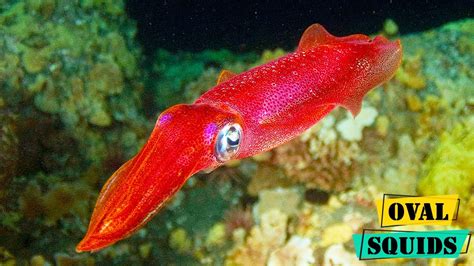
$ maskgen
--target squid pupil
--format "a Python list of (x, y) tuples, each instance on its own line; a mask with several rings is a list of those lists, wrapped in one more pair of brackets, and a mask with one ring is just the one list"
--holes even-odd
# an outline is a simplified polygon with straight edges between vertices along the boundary
[(234, 146), (238, 145), (240, 141), (238, 132), (237, 132), (236, 128), (232, 127), (229, 131), (229, 135), (227, 137), (227, 142), (229, 145)]
[(227, 141), (229, 145), (234, 146), (238, 145), (239, 144), (239, 140), (237, 139), (238, 140), (233, 140), (229, 138), (228, 137), (228, 141)]

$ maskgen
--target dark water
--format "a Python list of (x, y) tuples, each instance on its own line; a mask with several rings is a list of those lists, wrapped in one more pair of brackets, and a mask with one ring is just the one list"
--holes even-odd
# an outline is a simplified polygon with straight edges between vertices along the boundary
[(380, 1), (353, 1), (349, 0), (335, 1), (271, 1), (206, 1), (132, 0), (127, 2), (127, 12), (138, 23), (138, 38), (145, 48), (146, 53), (158, 47), (174, 51), (179, 50), (186, 50), (197, 51), (205, 49), (214, 49), (225, 48), (237, 51), (245, 51), (260, 50), (278, 47), (289, 49), (293, 48), (303, 30), (309, 25), (316, 22), (327, 26), (330, 31), (340, 35), (345, 35), (357, 31), (373, 34), (380, 30), (381, 26), (386, 18), (392, 18), (399, 24), (401, 34), (422, 31), (439, 26), (447, 22), (474, 16), (474, 2), (469, 0), (437, 1), (430, 0), (410, 1), (384, 0)]

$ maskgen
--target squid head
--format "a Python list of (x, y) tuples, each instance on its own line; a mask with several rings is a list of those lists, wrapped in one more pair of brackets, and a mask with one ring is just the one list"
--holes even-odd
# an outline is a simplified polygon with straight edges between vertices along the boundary
[(140, 152), (133, 158), (127, 162), (112, 175), (104, 186), (97, 201), (86, 236), (76, 247), (77, 252), (98, 250), (131, 234), (152, 218), (169, 198), (179, 190), (191, 175), (206, 168), (214, 168), (237, 155), (242, 137), (242, 120), (238, 115), (225, 108), (202, 104), (187, 105), (182, 104), (171, 107), (161, 114), (149, 139)]

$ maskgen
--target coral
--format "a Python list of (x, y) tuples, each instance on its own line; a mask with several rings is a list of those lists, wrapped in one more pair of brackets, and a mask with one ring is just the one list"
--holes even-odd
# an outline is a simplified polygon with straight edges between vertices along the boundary
[(322, 233), (322, 239), (320, 245), (324, 247), (327, 247), (334, 244), (343, 244), (351, 240), (352, 238), (353, 231), (352, 227), (345, 223), (337, 223), (339, 224), (335, 224), (331, 225), (324, 229)]
[(41, 72), (48, 63), (47, 60), (49, 56), (44, 50), (28, 49), (30, 50), (25, 50), (25, 51), (22, 57), (22, 62), (26, 71), (31, 74), (35, 74)]
[(342, 244), (336, 244), (331, 246), (326, 250), (326, 251), (324, 255), (324, 265), (351, 265), (358, 266), (367, 265), (362, 261), (360, 261), (357, 257), (355, 253), (352, 253), (346, 250)]
[(378, 113), (373, 107), (368, 106), (363, 108), (358, 115), (354, 118), (348, 113), (346, 118), (338, 123), (336, 127), (337, 130), (340, 134), (343, 139), (349, 141), (360, 141), (362, 137), (362, 130), (366, 127), (372, 125), (376, 118)]
[(442, 136), (438, 146), (425, 162), (423, 168), (422, 178), (420, 179), (418, 188), (421, 193), (425, 195), (457, 194), (462, 198), (466, 198), (472, 196), (474, 185), (474, 150), (474, 134), (472, 125), (467, 125), (459, 124), (450, 132), (445, 132)]
[[(19, 204), (19, 208), (24, 217), (31, 219), (37, 219), (40, 217), (44, 217), (44, 223), (49, 226), (53, 225), (60, 219), (72, 214), (83, 220), (88, 219), (87, 202), (93, 198), (93, 194), (91, 192), (91, 188), (82, 182), (50, 184), (49, 190), (45, 193), (41, 192), (41, 187), (35, 182), (30, 182), (18, 199)], [(42, 175), (37, 177), (39, 179), (54, 180), (55, 177)]]
[(93, 196), (89, 193), (90, 189), (83, 184), (79, 183), (72, 184), (60, 184), (53, 187), (42, 197), (42, 202), (45, 213), (46, 220), (45, 221), (46, 224), (53, 224), (55, 223), (66, 214), (73, 213), (84, 220), (88, 217), (88, 213), (85, 208), (84, 203), (88, 202)]
[(262, 214), (267, 212), (273, 209), (277, 209), (283, 213), (289, 216), (293, 216), (297, 213), (299, 204), (301, 203), (301, 193), (295, 188), (285, 189), (281, 188), (277, 188), (272, 190), (264, 190), (260, 191), (259, 195), (259, 199), (258, 203), (254, 207), (254, 216), (258, 222)]
[[(386, 106), (392, 113), (396, 110), (403, 112), (394, 116), (395, 120), (401, 126), (397, 126), (397, 130), (404, 130), (411, 129), (405, 119), (414, 119), (412, 126), (416, 129), (415, 134), (416, 139), (414, 140), (422, 154), (427, 154), (434, 149), (435, 140), (445, 131), (450, 131), (459, 120), (469, 116), (472, 99), (474, 99), (474, 92), (472, 85), (473, 70), (472, 57), (462, 49), (471, 45), (474, 34), (469, 28), (474, 24), (474, 20), (464, 20), (455, 23), (451, 23), (439, 28), (420, 34), (409, 35), (402, 38), (404, 45), (404, 62), (400, 71), (415, 77), (414, 83), (419, 83), (420, 86), (414, 86), (401, 81), (402, 89), (396, 82), (389, 83), (396, 86), (389, 89), (396, 89), (398, 95), (403, 95), (407, 101), (409, 109), (420, 113), (417, 115), (403, 115), (404, 109), (392, 106)], [(421, 90), (405, 90), (411, 87), (423, 87), (427, 89)], [(401, 76), (397, 73), (396, 80)], [(415, 81), (422, 78), (423, 82)], [(421, 109), (419, 104), (421, 101)]]
[(380, 136), (385, 137), (387, 136), (390, 122), (387, 116), (379, 116), (376, 121), (376, 128), (377, 132)]
[(183, 228), (177, 228), (171, 232), (168, 243), (170, 247), (181, 253), (190, 252), (190, 250), (192, 246), (192, 242), (187, 233)]
[(283, 247), (276, 250), (272, 252), (269, 258), (267, 265), (270, 266), (298, 265), (304, 266), (305, 265), (312, 265), (315, 263), (315, 259), (313, 255), (313, 251), (310, 245), (311, 243), (310, 239), (297, 236), (292, 236), (288, 242)]
[(288, 216), (276, 209), (275, 209), (263, 214), (262, 213), (260, 225), (252, 227), (250, 234), (242, 245), (237, 245), (227, 254), (226, 265), (265, 265), (271, 252), (282, 246), (285, 242), (287, 234), (286, 232)]
[[(474, 253), (472, 249), (469, 249), (468, 253), (467, 254), (464, 258), (466, 262), (466, 266), (467, 265), (474, 263)], [(464, 257), (461, 257), (461, 262), (463, 258)]]
[(471, 192), (471, 196), (466, 200), (461, 201), (458, 214), (458, 218), (454, 223), (462, 228), (466, 228), (472, 231), (474, 228), (474, 198)]
[[(399, 175), (404, 176), (408, 180), (412, 180), (412, 182), (415, 182), (417, 175), (418, 177), (419, 167), (421, 163), (421, 159), (416, 151), (416, 147), (412, 139), (409, 135), (404, 135), (399, 136), (398, 143), (398, 151), (397, 151)], [(414, 188), (416, 184), (410, 183), (409, 187)], [(403, 190), (404, 193), (408, 194), (412, 194), (407, 191)], [(404, 188), (401, 185), (399, 189)]]
[[(113, 146), (127, 148), (140, 145), (138, 136), (135, 143), (126, 147), (120, 138), (108, 139), (94, 137), (104, 133), (103, 127), (110, 131), (123, 133), (122, 126), (126, 124), (129, 132), (144, 137), (145, 120), (140, 114), (140, 106), (138, 99), (141, 88), (140, 83), (130, 81), (140, 76), (137, 67), (139, 50), (132, 40), (134, 34), (133, 25), (123, 17), (123, 12), (111, 11), (123, 7), (122, 1), (104, 4), (84, 1), (78, 6), (73, 3), (63, 3), (30, 1), (26, 3), (12, 3), (10, 9), (0, 15), (2, 38), (0, 42), (1, 51), (0, 58), (3, 63), (0, 67), (0, 73), (4, 100), (9, 103), (9, 109), (23, 121), (32, 116), (38, 121), (47, 120), (54, 121), (52, 131), (59, 131), (72, 138), (76, 149), (70, 148), (68, 155), (61, 151), (63, 158), (58, 158), (67, 164), (71, 162), (65, 158), (78, 158), (80, 164), (94, 163), (100, 165), (109, 156), (106, 147)], [(94, 153), (89, 153), (91, 145), (103, 149)], [(18, 130), (27, 134), (36, 130), (25, 124), (30, 128)], [(76, 12), (66, 17), (62, 15), (75, 8)], [(41, 157), (54, 157), (55, 150)], [(137, 147), (127, 153), (131, 155), (136, 151)], [(103, 16), (108, 13), (115, 14), (113, 17)], [(98, 7), (107, 9), (104, 14)], [(28, 134), (19, 138), (29, 138)]]
[(252, 159), (258, 162), (267, 162), (271, 159), (272, 153), (270, 152), (265, 152), (252, 156)]
[(422, 65), (422, 58), (421, 54), (417, 54), (416, 56), (412, 57), (404, 58), (402, 65), (398, 70), (396, 74), (396, 79), (409, 88), (416, 89), (424, 89), (426, 86), (426, 80), (425, 76), (421, 73)]
[(350, 186), (350, 182), (357, 169), (357, 159), (360, 149), (357, 142), (344, 140), (338, 133), (335, 128), (336, 121), (335, 116), (330, 115), (314, 127), (310, 129), (299, 138), (294, 140), (287, 144), (279, 147), (274, 150), (273, 163), (282, 168), (291, 181), (297, 183), (303, 183), (310, 188), (317, 188), (328, 191), (341, 191)]
[(226, 237), (226, 225), (222, 223), (216, 223), (209, 231), (209, 232), (206, 239), (206, 246), (210, 247), (221, 246), (225, 243)]
[(171, 216), (166, 220), (156, 223), (156, 227), (162, 227), (162, 223), (169, 223), (168, 219), (176, 221), (174, 226), (183, 228), (190, 236), (195, 235), (199, 235), (203, 236), (207, 235), (211, 227), (222, 220), (226, 211), (232, 206), (231, 202), (236, 202), (241, 192), (237, 189), (231, 186), (230, 182), (228, 181), (220, 183), (216, 179), (216, 182), (199, 183), (194, 185), (196, 186), (185, 193), (180, 201), (180, 205), (174, 208)]
[[(286, 177), (284, 172), (280, 168), (275, 166), (268, 163), (261, 163), (256, 170), (255, 174), (253, 174), (249, 184), (248, 183), (247, 190), (248, 194), (253, 196), (257, 196), (260, 191), (277, 187), (288, 187), (294, 183)], [(271, 160), (272, 152), (266, 154), (271, 155), (264, 159), (266, 160)]]
[(305, 204), (298, 214), (294, 231), (296, 234), (313, 239), (320, 234), (319, 230), (322, 224), (321, 221), (321, 216), (317, 213), (313, 207), (308, 204)]
[(420, 139), (427, 139), (438, 138), (444, 131), (448, 131), (453, 129), (457, 121), (470, 117), (469, 114), (464, 107), (466, 106), (465, 97), (470, 95), (461, 91), (451, 93), (451, 97), (459, 99), (457, 100), (450, 100), (446, 97), (441, 97), (430, 94), (426, 96), (422, 104), (422, 109), (418, 117), (419, 129), (415, 132)]
[(406, 99), (407, 105), (410, 110), (414, 112), (418, 112), (418, 111), (422, 110), (422, 103), (420, 99), (417, 95), (413, 93), (410, 93), (406, 95)]
[[(138, 68), (140, 50), (134, 40), (135, 26), (123, 13), (124, 1), (96, 1), (84, 0), (72, 2), (47, 0), (43, 1), (30, 0), (26, 1), (4, 1), (0, 10), (0, 175), (1, 224), (0, 238), (14, 247), (15, 256), (21, 253), (19, 264), (26, 264), (32, 255), (41, 255), (50, 260), (55, 252), (71, 250), (85, 229), (99, 186), (117, 165), (136, 153), (152, 123), (148, 124), (141, 110), (142, 75)], [(30, 239), (25, 243), (19, 238)]]
[(426, 79), (428, 88), (432, 90), (436, 87), (441, 91), (451, 91), (445, 87), (439, 86), (442, 83), (452, 83), (457, 85), (453, 91), (463, 90), (464, 87), (472, 87), (472, 57), (470, 53), (465, 53), (462, 49), (467, 46), (472, 46), (472, 38), (474, 34), (469, 28), (472, 28), (474, 22), (471, 18), (448, 24), (444, 26), (418, 35), (410, 35), (403, 38), (404, 48), (404, 60), (410, 65), (413, 70), (422, 70), (424, 77), (430, 77)]
[(240, 228), (247, 232), (251, 229), (254, 223), (251, 211), (248, 209), (238, 208), (234, 208), (236, 209), (231, 209), (226, 212), (224, 217), (225, 225), (225, 229), (226, 233), (228, 236), (232, 236), (234, 231)]
[[(402, 134), (394, 139), (394, 147), (391, 153), (385, 154), (386, 158), (382, 158), (383, 150), (379, 151), (378, 162), (375, 162), (375, 158), (367, 160), (372, 163), (367, 166), (370, 178), (364, 181), (374, 187), (379, 192), (366, 196), (369, 196), (368, 200), (373, 201), (369, 198), (378, 198), (385, 193), (395, 193), (410, 195), (416, 194), (416, 185), (421, 163), (421, 155), (417, 149), (417, 147), (410, 135), (406, 134)], [(367, 187), (367, 184), (362, 185)]]

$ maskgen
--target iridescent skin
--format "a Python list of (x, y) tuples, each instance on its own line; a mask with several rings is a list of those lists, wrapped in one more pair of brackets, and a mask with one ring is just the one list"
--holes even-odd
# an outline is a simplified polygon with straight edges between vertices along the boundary
[(161, 114), (149, 139), (140, 152), (112, 175), (104, 186), (97, 201), (86, 236), (76, 247), (76, 251), (96, 251), (112, 244), (130, 235), (149, 221), (172, 195), (179, 190), (190, 176), (201, 170), (220, 166), (224, 163), (218, 160), (215, 153), (216, 137), (220, 129), (230, 123), (238, 123), (242, 128), (242, 139), (235, 159), (245, 158), (271, 149), (294, 138), (312, 126), (336, 107), (343, 106), (355, 115), (359, 112), (363, 97), (374, 87), (388, 80), (393, 76), (401, 61), (402, 51), (399, 41), (391, 42), (380, 36), (372, 40), (367, 36), (358, 34), (345, 37), (335, 37), (326, 32), (322, 26), (315, 24), (306, 30), (296, 51), (276, 60), (235, 76), (225, 73), (218, 84), (200, 97), (194, 104), (173, 106)]

